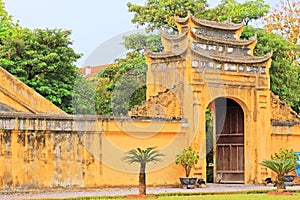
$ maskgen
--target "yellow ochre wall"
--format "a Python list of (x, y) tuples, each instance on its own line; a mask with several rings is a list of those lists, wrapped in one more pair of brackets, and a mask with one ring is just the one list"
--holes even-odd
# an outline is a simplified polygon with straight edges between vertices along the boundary
[(83, 188), (129, 186), (133, 186), (138, 184), (138, 176), (139, 166), (135, 164), (129, 165), (122, 160), (127, 150), (138, 147), (143, 148), (151, 146), (155, 146), (165, 155), (162, 162), (147, 165), (147, 184), (152, 185), (178, 185), (179, 181), (178, 177), (184, 175), (184, 170), (174, 163), (175, 156), (187, 145), (185, 128), (183, 126), (184, 122), (149, 121), (111, 120), (101, 119), (97, 120), (81, 119), (74, 119), (70, 117), (46, 116), (21, 116), (7, 118), (0, 118), (0, 188), (14, 188), (18, 187), (27, 188), (49, 188), (62, 187)]
[[(155, 145), (165, 155), (162, 162), (147, 165), (147, 184), (154, 186), (180, 186), (178, 177), (185, 176), (182, 168), (174, 164), (175, 155), (192, 142), (192, 146), (201, 150), (204, 157), (202, 136), (198, 134), (191, 138), (188, 134), (186, 121), (177, 122), (167, 121), (147, 121), (123, 119), (116, 120), (102, 119), (92, 119), (64, 117), (58, 116), (21, 115), (13, 117), (0, 117), (0, 188), (12, 189), (17, 187), (28, 188), (52, 188), (61, 187), (84, 188), (138, 186), (138, 165), (129, 165), (121, 159), (127, 150), (138, 147), (144, 148)], [(286, 126), (279, 125), (273, 126), (271, 133), (265, 132), (257, 132), (250, 124), (246, 124), (245, 133), (245, 183), (263, 183), (266, 177), (274, 176), (272, 172), (257, 164), (268, 157), (281, 148), (292, 148), (299, 152), (300, 125)], [(201, 178), (205, 177), (204, 166), (206, 160), (202, 159), (191, 174), (196, 177)], [(250, 118), (246, 115), (246, 123)]]

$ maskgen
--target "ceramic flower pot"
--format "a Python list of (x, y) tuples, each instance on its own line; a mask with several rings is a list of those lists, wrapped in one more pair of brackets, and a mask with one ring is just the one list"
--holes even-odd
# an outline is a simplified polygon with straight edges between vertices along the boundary
[(197, 178), (185, 177), (184, 178), (180, 178), (180, 181), (183, 188), (187, 189), (191, 189), (195, 188), (195, 185)]
[(293, 174), (289, 175), (285, 175), (284, 178), (284, 182), (285, 186), (293, 186), (293, 182), (295, 177), (295, 175), (291, 175)]

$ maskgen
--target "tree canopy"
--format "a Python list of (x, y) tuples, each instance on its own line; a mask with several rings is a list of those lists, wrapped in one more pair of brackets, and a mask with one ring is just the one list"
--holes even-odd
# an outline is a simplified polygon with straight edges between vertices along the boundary
[(0, 31), (0, 66), (5, 69), (46, 98), (66, 112), (71, 113), (74, 109), (72, 104), (74, 81), (79, 74), (75, 64), (75, 62), (82, 56), (75, 52), (72, 47), (73, 42), (70, 38), (71, 32), (70, 30), (58, 29), (36, 29), (32, 30), (27, 28), (22, 27), (12, 22), (12, 17), (6, 12), (3, 1), (0, 0), (0, 24), (1, 22)]
[(229, 19), (230, 18), (235, 23), (239, 23), (244, 22), (247, 26), (251, 21), (256, 20), (262, 18), (269, 10), (270, 6), (263, 1), (265, 0), (248, 0), (243, 2), (239, 2), (234, 0), (223, 0), (222, 3), (215, 7), (210, 9), (206, 12), (207, 16), (207, 17), (203, 16), (205, 17), (199, 16), (199, 17), (216, 21), (224, 21)]
[(126, 116), (131, 108), (145, 100), (146, 96), (146, 75), (147, 67), (145, 59), (139, 52), (132, 52), (128, 53), (126, 58), (120, 60), (116, 66), (108, 67), (102, 71), (95, 77), (96, 81), (96, 107), (97, 113), (103, 115)]
[(208, 7), (207, 0), (151, 0), (147, 0), (146, 5), (142, 6), (130, 3), (127, 4), (129, 12), (133, 12), (134, 16), (131, 22), (138, 26), (142, 26), (146, 25), (147, 30), (152, 31), (156, 29), (159, 29), (163, 27), (167, 28), (171, 27), (175, 27), (174, 19), (174, 15), (181, 17), (186, 17), (188, 9), (192, 13), (202, 13)]
[(271, 90), (276, 94), (280, 96), (280, 99), (284, 101), (289, 105), (296, 111), (299, 112), (300, 100), (300, 95), (299, 93), (300, 89), (299, 78), (299, 74), (298, 70), (294, 66), (293, 61), (289, 59), (289, 54), (290, 50), (294, 48), (295, 45), (283, 38), (279, 35), (273, 33), (269, 33), (261, 29), (256, 29), (252, 27), (245, 27), (241, 37), (247, 39), (257, 32), (257, 38), (258, 42), (254, 50), (254, 55), (259, 56), (265, 55), (269, 52), (273, 52), (271, 68), (270, 67)]
[(233, 22), (240, 22), (244, 21), (247, 25), (250, 21), (258, 19), (262, 17), (267, 13), (269, 9), (269, 5), (264, 2), (264, 0), (247, 0), (243, 3), (233, 0), (224, 0), (217, 6), (213, 8), (209, 8), (208, 4), (206, 0), (148, 0), (144, 6), (134, 4), (130, 3), (127, 4), (129, 12), (133, 12), (134, 16), (131, 22), (139, 26), (146, 26), (147, 30), (152, 31), (156, 29), (165, 28), (171, 28), (176, 30), (174, 19), (174, 15), (181, 17), (187, 17), (188, 11), (196, 17), (200, 19), (207, 19), (220, 21), (224, 21), (232, 17)]
[(68, 30), (54, 29), (53, 30), (47, 29), (44, 30), (40, 29), (31, 30), (26, 28), (15, 28), (10, 36), (3, 38), (0, 47), (0, 65), (43, 96), (62, 109), (69, 113), (73, 111), (72, 104), (72, 100), (74, 81), (78, 74), (77, 69), (74, 63), (80, 56), (71, 47), (72, 43), (69, 37), (72, 32)]
[(161, 41), (161, 36), (157, 34), (147, 35), (139, 33), (135, 34), (133, 34), (126, 36), (123, 37), (124, 41), (123, 45), (124, 43), (125, 48), (131, 51), (136, 51), (141, 53), (142, 54), (145, 49), (147, 49), (153, 52), (160, 52), (164, 49), (163, 48)]
[(142, 103), (146, 98), (146, 80), (147, 66), (144, 55), (144, 50), (147, 49), (154, 52), (158, 52), (163, 50), (163, 48), (160, 35), (148, 35), (137, 33), (139, 34), (133, 34), (123, 37), (124, 41), (123, 44), (129, 51), (126, 56), (126, 58), (120, 59), (116, 65), (112, 67), (108, 67), (98, 73), (94, 80), (96, 87), (96, 109), (97, 113), (103, 115), (126, 116), (131, 108)]
[(12, 16), (7, 13), (9, 12), (6, 11), (4, 2), (1, 0), (0, 1), (0, 44), (2, 40), (2, 39), (12, 34), (12, 28), (18, 24), (14, 24), (12, 20)]

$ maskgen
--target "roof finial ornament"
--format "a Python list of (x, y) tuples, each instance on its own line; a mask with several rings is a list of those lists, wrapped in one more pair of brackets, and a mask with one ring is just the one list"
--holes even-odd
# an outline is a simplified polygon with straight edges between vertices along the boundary
[(192, 14), (190, 10), (187, 10), (188, 14), (187, 17), (190, 18), (191, 18)]
[(232, 16), (231, 16), (224, 22), (228, 23), (232, 23)]

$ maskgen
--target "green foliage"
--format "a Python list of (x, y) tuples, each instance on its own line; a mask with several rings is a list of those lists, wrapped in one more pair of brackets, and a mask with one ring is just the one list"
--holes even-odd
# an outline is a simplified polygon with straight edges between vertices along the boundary
[(296, 152), (295, 153), (292, 149), (288, 150), (290, 149), (280, 149), (280, 151), (275, 153), (273, 154), (275, 155), (271, 155), (271, 159), (276, 160), (286, 160), (297, 161), (298, 156)]
[(156, 150), (156, 147), (149, 147), (145, 149), (138, 148), (129, 150), (130, 151), (126, 152), (126, 156), (124, 156), (123, 160), (127, 162), (128, 164), (137, 163), (143, 163), (154, 162), (158, 162), (162, 160), (158, 157), (161, 157), (165, 155), (158, 152), (160, 151)]
[(206, 171), (207, 183), (212, 183), (214, 174), (213, 173), (214, 156), (213, 139), (214, 135), (213, 134), (213, 114), (211, 110), (212, 109), (207, 108), (206, 111)]
[(139, 25), (137, 26), (142, 26), (146, 25), (147, 30), (152, 31), (156, 29), (165, 28), (172, 28), (173, 30), (177, 30), (174, 21), (174, 15), (181, 17), (186, 17), (189, 10), (196, 18), (202, 19), (207, 19), (220, 21), (224, 21), (232, 18), (233, 22), (240, 22), (244, 21), (247, 25), (250, 21), (258, 19), (262, 17), (267, 13), (269, 9), (269, 5), (264, 2), (264, 0), (248, 0), (242, 3), (232, 0), (223, 0), (221, 4), (220, 4), (214, 8), (208, 8), (207, 0), (167, 0), (169, 1), (161, 0), (148, 0), (144, 6), (128, 3), (129, 12), (133, 12), (134, 16), (132, 20), (133, 23)]
[(133, 51), (126, 54), (126, 58), (119, 60), (117, 66), (108, 67), (102, 71), (94, 78), (96, 83), (96, 107), (97, 113), (102, 115), (127, 116), (129, 110), (146, 99), (146, 78), (147, 66), (142, 52), (146, 49), (153, 51), (162, 51), (161, 39), (159, 35), (132, 34), (124, 37), (124, 44), (127, 49)]
[(96, 98), (96, 109), (98, 114), (105, 115), (123, 116), (127, 116), (129, 110), (136, 105), (142, 104), (140, 103), (145, 100), (146, 94), (146, 75), (147, 67), (144, 56), (139, 53), (135, 52), (136, 53), (129, 53), (126, 58), (121, 60), (116, 66), (106, 68), (97, 75)]
[(240, 23), (244, 21), (246, 25), (253, 20), (256, 20), (261, 18), (267, 13), (269, 9), (269, 5), (264, 2), (264, 0), (247, 0), (241, 3), (237, 1), (233, 0), (223, 0), (221, 4), (220, 4), (214, 8), (208, 10), (206, 19), (214, 20), (219, 21), (223, 21), (228, 20), (230, 17), (234, 23)]
[(270, 169), (279, 175), (284, 174), (286, 174), (294, 170), (296, 166), (296, 162), (295, 161), (282, 159), (283, 160), (277, 159), (273, 159), (275, 160), (265, 160), (260, 164)]
[(147, 30), (151, 31), (162, 28), (162, 27), (169, 28), (171, 27), (176, 29), (174, 21), (174, 14), (180, 17), (184, 17), (187, 15), (187, 11), (190, 11), (192, 14), (197, 13), (203, 13), (205, 9), (206, 9), (208, 5), (206, 0), (147, 0), (146, 5), (142, 6), (130, 3), (127, 4), (129, 12), (133, 12), (134, 16), (131, 22), (138, 25), (136, 26), (142, 26), (146, 25)]
[(193, 147), (189, 147), (185, 149), (184, 149), (182, 153), (178, 154), (176, 157), (175, 163), (182, 166), (184, 168), (186, 177), (189, 177), (191, 169), (196, 165), (199, 160), (199, 152), (196, 151), (191, 148)]
[(52, 29), (54, 30), (47, 29), (43, 30), (41, 29), (29, 30), (31, 29), (17, 27), (13, 31), (12, 35), (2, 39), (2, 43), (0, 47), (0, 65), (5, 69), (52, 102), (53, 103), (65, 111), (70, 113), (73, 111), (72, 104), (73, 88), (75, 79), (78, 74), (77, 69), (74, 63), (80, 56), (80, 54), (75, 53), (71, 46), (72, 44), (70, 38), (71, 30)]
[(295, 66), (294, 62), (290, 59), (289, 54), (290, 50), (297, 48), (298, 45), (292, 43), (278, 35), (271, 33), (267, 33), (266, 31), (259, 29), (255, 29), (246, 25), (243, 32), (241, 37), (248, 40), (250, 36), (255, 34), (255, 32), (257, 33), (258, 41), (256, 46), (254, 50), (254, 55), (259, 56), (263, 56), (272, 51), (273, 52), (272, 61), (270, 72), (271, 90), (280, 97), (280, 99), (286, 102), (290, 106), (297, 112), (299, 113), (300, 105), (300, 83), (299, 79), (300, 75), (300, 66), (298, 65)]
[(0, 1), (0, 44), (2, 44), (2, 39), (4, 39), (6, 37), (11, 35), (13, 31), (13, 28), (17, 26), (17, 24), (14, 24), (12, 20), (12, 16), (7, 13), (9, 12), (6, 11), (4, 2), (1, 0)]
[(128, 50), (137, 51), (142, 53), (145, 49), (147, 49), (153, 52), (161, 52), (163, 49), (161, 41), (161, 36), (159, 35), (147, 35), (139, 33), (140, 34), (132, 34), (128, 36), (125, 36), (123, 37), (124, 41), (124, 45)]
[(72, 48), (72, 42), (70, 38), (71, 32), (70, 30), (55, 29), (39, 29), (31, 30), (27, 28), (23, 28), (16, 23), (13, 23), (12, 18), (5, 9), (4, 2), (0, 0), (0, 66), (5, 69), (46, 98), (66, 112), (71, 113), (74, 109), (72, 105), (73, 90), (74, 82), (77, 77), (81, 78), (74, 63), (79, 59), (81, 55), (76, 53)]
[(94, 83), (83, 77), (84, 76), (80, 73), (77, 77), (74, 83), (73, 94), (73, 99), (72, 103), (73, 107), (73, 114), (96, 114), (95, 107), (95, 90)]
[(273, 155), (271, 155), (271, 159), (265, 160), (262, 161), (261, 165), (266, 167), (270, 169), (276, 173), (277, 175), (278, 180), (278, 184), (277, 188), (280, 189), (285, 189), (284, 180), (284, 175), (287, 174), (295, 169), (297, 165), (297, 154), (292, 150), (288, 150), (282, 149), (277, 153), (276, 153)]

